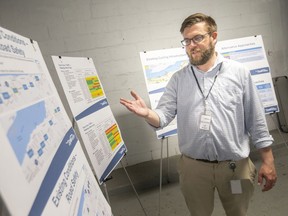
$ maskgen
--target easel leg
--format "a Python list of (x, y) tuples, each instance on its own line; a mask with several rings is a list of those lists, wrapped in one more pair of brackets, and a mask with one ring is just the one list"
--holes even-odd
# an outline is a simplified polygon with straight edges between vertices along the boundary
[(104, 182), (103, 184), (106, 196), (107, 202), (109, 203), (110, 207), (111, 205), (108, 192), (106, 183)]
[(170, 183), (170, 179), (169, 175), (170, 171), (169, 156), (169, 149), (168, 136), (166, 139), (167, 143), (166, 141), (167, 147), (167, 182)]
[(126, 174), (133, 189), (140, 205), (145, 215), (146, 216), (147, 216), (147, 214), (141, 202), (137, 192), (131, 179), (123, 163), (122, 164), (122, 159), (120, 162)]
[(270, 116), (273, 122), (275, 127), (276, 127), (278, 132), (279, 132), (279, 134), (283, 141), (286, 147), (287, 149), (288, 147), (288, 146), (287, 142), (283, 136), (282, 133), (277, 125), (274, 120), (274, 119), (272, 115), (276, 113), (271, 113)]
[(160, 166), (160, 175), (159, 190), (159, 208), (158, 215), (160, 216), (161, 214), (161, 200), (162, 184), (162, 170), (163, 154), (163, 144), (165, 137), (162, 137), (161, 140), (161, 151)]

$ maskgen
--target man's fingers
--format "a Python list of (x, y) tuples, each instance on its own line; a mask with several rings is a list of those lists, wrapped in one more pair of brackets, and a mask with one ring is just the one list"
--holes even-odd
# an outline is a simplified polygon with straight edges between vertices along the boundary
[(126, 99), (120, 98), (120, 103), (124, 105), (128, 104), (128, 101)]
[(265, 191), (269, 191), (267, 190), (273, 189), (271, 188), (275, 185), (271, 183), (269, 183), (267, 182), (264, 186), (262, 190), (264, 192)]
[(263, 177), (265, 180), (265, 183), (262, 189), (263, 193), (265, 191), (268, 191), (274, 187), (276, 183), (277, 179), (278, 178), (273, 179), (269, 179), (265, 176), (263, 176), (259, 178), (258, 179), (258, 185), (262, 185), (263, 181)]
[(263, 179), (264, 176), (260, 174), (258, 176), (258, 185), (262, 185)]
[(131, 94), (136, 100), (140, 99), (139, 95), (134, 91), (132, 89)]

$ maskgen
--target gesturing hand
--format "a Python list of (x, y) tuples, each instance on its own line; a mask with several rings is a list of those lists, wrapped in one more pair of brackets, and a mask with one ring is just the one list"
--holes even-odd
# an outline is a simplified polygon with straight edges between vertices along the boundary
[(134, 113), (139, 116), (143, 117), (147, 117), (149, 113), (149, 109), (146, 105), (144, 101), (136, 92), (132, 91), (130, 92), (132, 96), (135, 100), (129, 100), (122, 98), (120, 98), (120, 103), (125, 106), (128, 110)]

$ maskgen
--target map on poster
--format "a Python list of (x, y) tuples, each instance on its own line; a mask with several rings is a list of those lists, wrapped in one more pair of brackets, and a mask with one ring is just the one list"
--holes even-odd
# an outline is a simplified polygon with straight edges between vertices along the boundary
[(30, 182), (36, 177), (49, 158), (54, 154), (63, 138), (63, 134), (65, 134), (69, 125), (62, 110), (53, 98), (48, 98), (46, 99), (35, 103), (14, 112), (10, 112), (5, 115), (1, 115), (0, 118), (2, 129), (6, 136), (10, 145), (14, 152), (20, 166), (27, 181)]
[[(141, 60), (147, 88), (152, 109), (156, 108), (160, 98), (162, 95), (168, 82), (173, 74), (187, 65), (188, 59), (184, 49), (182, 48), (171, 48), (173, 49), (156, 50), (154, 51), (140, 52), (140, 56)], [(172, 136), (177, 134), (177, 126), (175, 118), (168, 126), (160, 130), (156, 131), (157, 136), (158, 140), (164, 137)]]
[(101, 185), (104, 181), (113, 170), (125, 154), (127, 150), (121, 135), (119, 127), (115, 119), (111, 109), (92, 59), (91, 58), (75, 57), (52, 56), (54, 64), (73, 115), (76, 121), (82, 138), (98, 180)]
[[(80, 215), (87, 215), (87, 209), (91, 209), (98, 215), (112, 215), (110, 207), (102, 193), (90, 167), (68, 117), (58, 95), (48, 71), (37, 42), (0, 27), (0, 138), (1, 142), (0, 161), (0, 194), (8, 210), (11, 215), (70, 215), (74, 212)], [(89, 184), (90, 190), (87, 190)]]

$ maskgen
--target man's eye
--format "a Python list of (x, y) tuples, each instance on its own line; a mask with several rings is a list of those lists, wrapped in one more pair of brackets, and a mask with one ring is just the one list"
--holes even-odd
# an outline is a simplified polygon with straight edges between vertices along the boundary
[(197, 42), (197, 41), (201, 41), (202, 40), (202, 36), (200, 35), (198, 35), (194, 37), (193, 40)]

